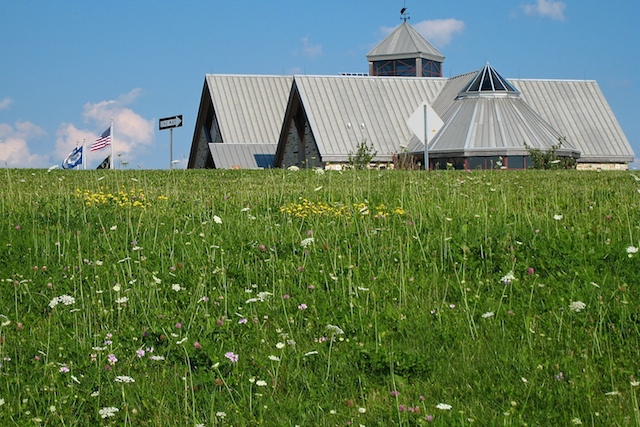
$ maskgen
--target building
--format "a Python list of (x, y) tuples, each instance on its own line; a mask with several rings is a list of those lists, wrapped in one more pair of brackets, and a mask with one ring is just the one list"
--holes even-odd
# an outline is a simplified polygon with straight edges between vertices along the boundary
[(372, 147), (374, 164), (389, 164), (396, 155), (409, 155), (424, 163), (424, 136), (415, 134), (409, 120), (423, 108), (428, 108), (441, 125), (430, 130), (427, 154), (430, 168), (450, 166), (462, 169), (505, 167), (509, 169), (523, 169), (529, 164), (529, 148), (545, 151), (555, 149), (558, 154), (576, 159), (578, 169), (625, 169), (635, 155), (596, 81), (582, 80), (506, 79), (488, 63), (477, 71), (450, 78), (442, 78), (443, 55), (421, 36), (405, 21), (367, 55), (371, 75), (311, 76), (257, 76), (206, 75), (189, 161), (189, 168), (341, 167), (363, 142)]

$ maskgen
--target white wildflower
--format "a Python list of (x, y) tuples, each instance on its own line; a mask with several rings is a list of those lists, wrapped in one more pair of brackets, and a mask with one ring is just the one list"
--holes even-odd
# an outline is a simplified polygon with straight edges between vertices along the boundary
[(59, 304), (67, 305), (67, 306), (71, 305), (75, 303), (75, 298), (69, 295), (65, 294), (54, 298), (51, 300), (49, 304), (50, 308), (53, 308)]
[(580, 301), (574, 301), (570, 303), (569, 307), (572, 311), (579, 312), (584, 309), (586, 308), (586, 304)]
[(436, 405), (436, 408), (442, 410), (451, 410), (452, 408), (452, 406), (448, 404), (444, 403), (440, 403)]
[(172, 290), (175, 290), (173, 291), (178, 292), (182, 290), (183, 289), (180, 284), (173, 284), (172, 286)]
[(217, 224), (222, 224), (222, 220), (219, 216), (215, 215), (213, 217), (213, 221)]
[(134, 381), (136, 380), (129, 376), (116, 376), (115, 381), (115, 382), (124, 383), (131, 383), (136, 382)]
[(317, 168), (314, 169), (314, 170), (317, 175), (323, 175), (325, 172), (325, 170), (319, 167)]
[(216, 413), (216, 417), (223, 418), (227, 417), (226, 416), (226, 413), (221, 411), (217, 412)]
[(576, 417), (572, 419), (572, 423), (575, 425), (582, 425), (582, 422), (580, 418)]
[(129, 298), (127, 297), (121, 297), (123, 298), (118, 298), (115, 302), (118, 304), (126, 304), (124, 303), (128, 302)]
[(300, 243), (301, 246), (305, 248), (309, 246), (314, 242), (314, 238), (312, 237), (308, 237), (310, 238), (303, 239)]
[(553, 216), (553, 219), (557, 221), (561, 220), (563, 219), (563, 215), (559, 214), (557, 214)]
[(115, 407), (103, 407), (103, 408), (99, 410), (99, 414), (102, 418), (106, 418), (115, 416), (119, 409)]
[(258, 386), (262, 387), (267, 386), (267, 382), (263, 380), (257, 380), (255, 384)]
[(634, 246), (630, 246), (626, 248), (626, 252), (627, 252), (629, 258), (631, 258), (638, 252), (639, 248)]
[(344, 331), (340, 328), (339, 327), (334, 325), (328, 324), (326, 328), (326, 329), (334, 334), (338, 334), (339, 335), (344, 334)]
[(487, 312), (482, 315), (483, 318), (487, 318), (491, 317), (495, 315), (494, 312)]
[(501, 282), (505, 285), (507, 285), (511, 284), (511, 282), (515, 280), (515, 277), (513, 271), (511, 271), (501, 278)]
[(313, 350), (315, 351), (310, 351), (304, 354), (305, 357), (312, 355), (318, 354), (318, 351), (317, 351)]
[(279, 349), (283, 349), (285, 347), (285, 343), (281, 342), (279, 342), (276, 344), (276, 348)]
[(301, 169), (297, 166), (293, 165), (287, 168), (287, 170), (296, 172), (300, 170)]
[(362, 414), (366, 413), (366, 408), (362, 407), (359, 407), (358, 410), (358, 412)]
[(150, 360), (157, 361), (163, 361), (165, 360), (164, 356), (158, 355), (153, 355), (149, 357)]
[(162, 280), (154, 275), (152, 277), (156, 285), (157, 284), (161, 284), (162, 282)]
[(257, 293), (257, 299), (258, 297), (259, 301), (263, 302), (273, 295), (272, 293), (264, 291)]
[(277, 362), (281, 360), (280, 357), (279, 357), (275, 355), (269, 355), (268, 358), (273, 361), (276, 361)]

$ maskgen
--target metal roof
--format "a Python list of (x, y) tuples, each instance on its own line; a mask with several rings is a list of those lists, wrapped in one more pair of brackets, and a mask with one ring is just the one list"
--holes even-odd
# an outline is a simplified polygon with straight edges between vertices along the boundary
[(545, 80), (511, 79), (511, 83), (521, 92), (521, 99), (531, 106), (536, 112), (558, 132), (572, 142), (581, 152), (580, 162), (632, 162), (634, 158), (634, 153), (624, 133), (598, 85), (596, 81), (566, 80)]
[(263, 143), (272, 144), (277, 143), (293, 77), (289, 76), (226, 75), (207, 75), (206, 80), (222, 137), (223, 143)]
[(277, 144), (254, 144), (220, 143), (210, 143), (209, 148), (216, 168), (221, 169), (232, 169), (236, 168), (245, 169), (251, 169), (270, 168), (274, 167), (274, 160)]
[(443, 62), (445, 57), (430, 43), (405, 21), (401, 24), (387, 37), (372, 50), (367, 55), (367, 61), (404, 59), (420, 57), (441, 62)]
[(365, 140), (367, 144), (372, 144), (377, 154), (373, 161), (388, 161), (394, 153), (403, 151), (401, 145), (407, 145), (413, 136), (406, 123), (407, 119), (424, 100), (432, 104), (449, 79), (441, 78), (409, 78), (395, 77), (295, 76), (294, 89), (299, 95), (323, 161), (347, 161), (350, 152), (355, 152), (357, 144)]

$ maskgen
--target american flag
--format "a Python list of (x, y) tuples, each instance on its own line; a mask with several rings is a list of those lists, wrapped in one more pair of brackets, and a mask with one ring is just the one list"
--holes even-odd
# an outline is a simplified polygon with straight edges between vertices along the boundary
[(111, 127), (108, 128), (108, 129), (103, 132), (100, 136), (90, 147), (90, 151), (96, 151), (101, 149), (111, 144)]

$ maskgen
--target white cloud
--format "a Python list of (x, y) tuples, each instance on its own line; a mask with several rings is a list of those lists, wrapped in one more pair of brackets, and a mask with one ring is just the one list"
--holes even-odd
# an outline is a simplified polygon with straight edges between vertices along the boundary
[(13, 101), (10, 97), (7, 96), (2, 99), (0, 99), (0, 111), (9, 109), (9, 108)]
[[(450, 43), (453, 38), (464, 30), (465, 26), (465, 22), (454, 18), (447, 18), (449, 19), (428, 20), (422, 21), (411, 26), (431, 43), (441, 47)], [(398, 27), (383, 27), (382, 30), (383, 34), (388, 35)]]
[(0, 123), (0, 165), (8, 167), (17, 167), (38, 168), (50, 166), (49, 161), (49, 156), (45, 155), (31, 153), (27, 141), (45, 136), (46, 132), (41, 128), (29, 122), (17, 122), (14, 126), (4, 123)]
[(321, 56), (323, 51), (322, 45), (318, 44), (314, 44), (310, 43), (308, 37), (303, 37), (301, 40), (302, 44), (302, 48), (301, 50), (303, 55), (311, 59), (315, 59)]
[[(85, 104), (83, 115), (85, 121), (93, 122), (98, 132), (92, 134), (87, 140), (87, 145), (91, 144), (109, 125), (112, 119), (114, 124), (113, 138), (114, 144), (114, 155), (123, 155), (123, 161), (127, 161), (133, 164), (137, 154), (142, 155), (142, 151), (153, 143), (155, 124), (155, 119), (147, 120), (132, 110), (129, 105), (135, 102), (142, 93), (142, 89), (135, 89), (130, 92), (121, 96), (117, 99)], [(74, 128), (70, 128), (61, 128), (62, 134), (73, 139)], [(100, 157), (96, 154), (92, 155)]]
[(565, 19), (564, 15), (564, 11), (566, 7), (566, 3), (562, 1), (550, 0), (536, 0), (536, 4), (526, 4), (521, 6), (526, 16), (534, 16), (547, 17), (554, 20), (562, 21)]

